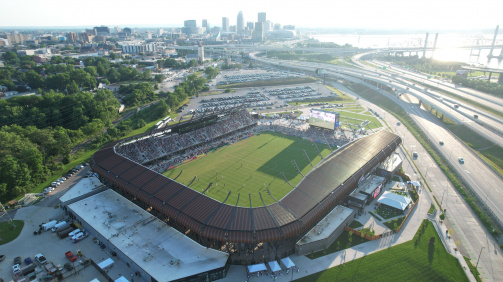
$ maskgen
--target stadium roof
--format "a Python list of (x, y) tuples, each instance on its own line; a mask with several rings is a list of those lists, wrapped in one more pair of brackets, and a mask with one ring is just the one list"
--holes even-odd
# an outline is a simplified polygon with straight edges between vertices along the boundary
[(359, 179), (384, 160), (397, 148), (401, 141), (400, 137), (383, 129), (377, 133), (360, 139), (344, 146), (325, 159), (300, 182), (297, 187), (276, 203), (266, 206), (254, 208), (238, 207), (219, 202), (211, 198), (115, 153), (113, 144), (101, 149), (92, 158), (91, 167), (108, 185), (123, 191), (144, 204), (146, 209), (150, 207), (179, 224), (203, 237), (221, 241), (248, 243), (276, 241), (305, 233), (334, 208), (337, 203), (348, 195), (357, 185)]

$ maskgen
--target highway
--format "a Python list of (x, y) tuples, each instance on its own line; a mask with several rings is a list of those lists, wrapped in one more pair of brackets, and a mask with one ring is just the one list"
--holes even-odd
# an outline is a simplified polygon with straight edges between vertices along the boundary
[[(296, 61), (288, 61), (272, 59), (267, 59), (267, 61), (282, 66), (290, 66), (312, 72), (313, 68), (325, 68), (329, 74), (336, 75), (343, 74), (377, 82), (388, 85), (393, 88), (397, 89), (397, 92), (405, 93), (409, 93), (426, 102), (453, 120), (458, 123), (463, 123), (471, 129), (497, 144), (503, 147), (503, 119), (481, 110), (475, 110), (472, 106), (468, 105), (461, 106), (457, 109), (454, 108), (453, 104), (462, 104), (454, 100), (450, 97), (431, 90), (425, 91), (425, 87), (420, 86), (387, 73), (377, 73), (374, 69), (368, 70), (369, 66), (363, 64), (358, 60), (354, 60), (354, 63), (367, 69), (361, 69), (328, 64)], [(478, 114), (479, 118), (475, 119), (473, 114)], [(258, 60), (264, 60), (264, 58), (253, 57)], [(459, 109), (464, 109), (464, 112)]]
[[(503, 213), (501, 206), (503, 199), (503, 180), (476, 155), (451, 133), (445, 129), (441, 123), (424, 109), (418, 107), (417, 99), (424, 99), (461, 120), (466, 119), (462, 114), (445, 104), (440, 102), (418, 90), (412, 89), (410, 95), (412, 103), (404, 101), (381, 90), (382, 95), (388, 96), (405, 109), (411, 117), (420, 127), (444, 157), (469, 185), (482, 201), (490, 208), (497, 218), (503, 221)], [(496, 242), (466, 205), (462, 199), (458, 196), (456, 201), (450, 201), (457, 192), (450, 182), (440, 170), (425, 150), (415, 162), (422, 173), (432, 185), (433, 193), (439, 201), (443, 197), (444, 189), (448, 188), (447, 208), (457, 211), (449, 214), (457, 228), (461, 228), (461, 236), (467, 244), (468, 253), (473, 260), (473, 253), (478, 252), (477, 248), (484, 246), (487, 250), (492, 249), (500, 263), (503, 259), (494, 246)], [(359, 82), (375, 89), (375, 86), (366, 83), (361, 79), (377, 81), (395, 88), (400, 87), (405, 90), (407, 86), (391, 78), (391, 82), (386, 78), (377, 76), (370, 71), (313, 63), (276, 60), (257, 58), (258, 60), (270, 62), (278, 66), (292, 67), (308, 71), (312, 71), (323, 66), (327, 69), (328, 74), (350, 81)], [(503, 273), (493, 264), (494, 256), (488, 255), (485, 259), (482, 255), (481, 260), (490, 277), (495, 281), (503, 280)], [(404, 145), (407, 152), (418, 151), (420, 144), (413, 142), (408, 148), (408, 138), (404, 136)], [(465, 120), (465, 124), (472, 125), (480, 131), (484, 128), (474, 122)], [(458, 157), (462, 157), (466, 160), (464, 164), (459, 164)], [(439, 143), (440, 139), (445, 142), (442, 147)], [(475, 225), (479, 225), (478, 230), (474, 230)], [(389, 114), (383, 116), (390, 118)]]

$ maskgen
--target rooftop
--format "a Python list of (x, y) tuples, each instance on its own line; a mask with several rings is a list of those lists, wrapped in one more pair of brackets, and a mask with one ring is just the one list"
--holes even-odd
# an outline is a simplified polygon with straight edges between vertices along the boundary
[(67, 202), (73, 199), (89, 193), (91, 193), (95, 190), (99, 189), (99, 188), (104, 185), (95, 177), (87, 177), (89, 178), (84, 178), (79, 181), (62, 196), (60, 197), (60, 201), (63, 203)]
[(369, 195), (376, 189), (378, 185), (382, 183), (385, 179), (384, 177), (379, 176), (375, 175), (371, 175), (367, 180), (358, 187), (358, 190), (362, 193)]
[(112, 190), (107, 190), (67, 206), (88, 223), (145, 271), (158, 281), (170, 281), (194, 275), (222, 267), (226, 264), (228, 257), (227, 253), (204, 247), (174, 229)]
[(303, 245), (329, 237), (347, 218), (351, 216), (354, 211), (350, 208), (339, 205), (337, 206), (304, 236), (301, 239), (296, 245)]
[(379, 167), (379, 168), (384, 170), (387, 171), (392, 171), (400, 164), (402, 160), (399, 154), (397, 153), (395, 153), (388, 157)]

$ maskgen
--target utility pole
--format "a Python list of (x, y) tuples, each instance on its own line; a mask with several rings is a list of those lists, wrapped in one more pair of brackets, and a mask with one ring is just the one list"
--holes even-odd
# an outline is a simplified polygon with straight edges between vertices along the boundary
[(476, 265), (476, 269), (477, 269), (481, 254), (482, 250), (486, 248), (484, 247), (482, 247), (480, 251)]

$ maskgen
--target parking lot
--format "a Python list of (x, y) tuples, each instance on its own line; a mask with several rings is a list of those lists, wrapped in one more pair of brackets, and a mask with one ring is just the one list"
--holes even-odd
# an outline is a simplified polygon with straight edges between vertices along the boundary
[[(108, 271), (108, 275), (114, 280), (124, 275), (129, 281), (137, 280), (142, 281), (137, 277), (131, 277), (129, 269), (124, 263), (115, 259), (110, 255), (106, 249), (102, 249), (94, 242), (92, 235), (77, 243), (73, 243), (70, 238), (60, 239), (57, 234), (50, 231), (44, 231), (39, 235), (34, 235), (33, 232), (39, 230), (39, 225), (52, 220), (60, 220), (67, 217), (62, 209), (55, 207), (58, 203), (58, 198), (64, 194), (69, 188), (82, 179), (83, 176), (89, 171), (89, 167), (86, 167), (65, 181), (52, 192), (42, 201), (36, 205), (22, 208), (17, 210), (13, 219), (18, 220), (23, 220), (25, 224), (21, 234), (15, 240), (4, 245), (0, 246), (0, 254), (6, 255), (5, 261), (0, 262), (0, 277), (7, 281), (14, 281), (12, 271), (13, 261), (15, 257), (21, 257), (22, 262), (21, 267), (27, 266), (24, 261), (29, 256), (35, 264), (40, 265), (35, 259), (35, 255), (42, 253), (48, 261), (63, 267), (62, 273), (66, 281), (90, 281), (97, 277), (100, 281), (107, 281), (106, 277), (99, 272), (96, 267), (91, 265), (81, 269), (80, 262), (89, 258), (98, 263), (110, 257), (116, 262)], [(72, 251), (75, 255), (79, 249), (85, 255), (72, 264), (77, 267), (70, 271), (64, 269), (64, 264), (70, 262), (65, 256), (66, 251)], [(46, 276), (46, 272), (39, 268), (37, 276), (39, 280)]]

